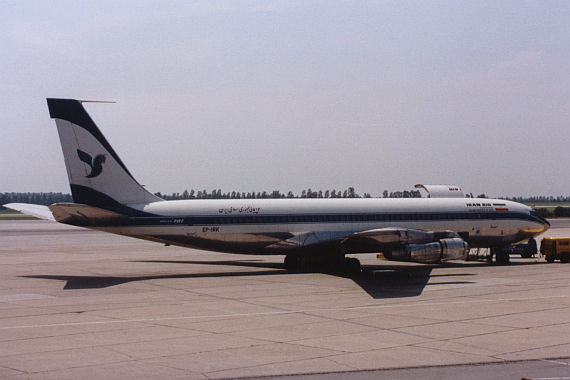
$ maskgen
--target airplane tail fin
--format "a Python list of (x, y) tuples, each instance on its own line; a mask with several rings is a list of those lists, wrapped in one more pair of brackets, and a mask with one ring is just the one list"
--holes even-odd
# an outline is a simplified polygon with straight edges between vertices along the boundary
[(84, 108), (81, 101), (70, 99), (47, 99), (48, 106), (51, 118), (55, 119), (62, 147), (65, 162), (74, 202), (124, 214), (132, 214), (135, 210), (129, 207), (130, 204), (141, 204), (162, 201), (162, 199), (152, 194), (145, 189), (135, 180), (119, 157), (95, 124)]

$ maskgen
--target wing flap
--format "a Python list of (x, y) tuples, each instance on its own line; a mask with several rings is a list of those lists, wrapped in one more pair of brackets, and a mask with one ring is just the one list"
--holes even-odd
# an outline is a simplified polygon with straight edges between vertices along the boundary
[(397, 243), (402, 244), (418, 244), (427, 243), (448, 238), (461, 238), (461, 236), (455, 232), (450, 230), (438, 232), (400, 228), (382, 228), (353, 233), (347, 239), (365, 238), (374, 240), (383, 244), (393, 244)]
[(266, 250), (274, 252), (282, 252), (287, 255), (287, 251), (299, 249), (301, 247), (310, 249), (316, 247), (323, 246), (330, 247), (331, 244), (338, 243), (354, 232), (348, 231), (312, 231), (308, 232), (296, 234), (288, 239), (280, 241), (266, 247)]

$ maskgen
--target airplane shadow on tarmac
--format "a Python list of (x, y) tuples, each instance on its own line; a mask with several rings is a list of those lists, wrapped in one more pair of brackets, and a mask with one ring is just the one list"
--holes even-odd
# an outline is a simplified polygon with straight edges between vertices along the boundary
[[(470, 281), (458, 281), (457, 277), (475, 276), (467, 269), (476, 265), (480, 268), (480, 264), (462, 264), (457, 267), (463, 269), (465, 273), (442, 274), (432, 275), (433, 266), (429, 265), (362, 265), (361, 273), (354, 274), (323, 272), (329, 275), (351, 279), (374, 299), (413, 297), (420, 295), (428, 284), (430, 278), (438, 278), (453, 277), (454, 281), (436, 281), (437, 286), (457, 284), (465, 284), (474, 283)], [(64, 289), (93, 289), (104, 288), (132, 282), (160, 279), (199, 278), (236, 277), (277, 275), (292, 275), (279, 263), (264, 262), (260, 260), (212, 261), (179, 261), (157, 260), (143, 260), (134, 262), (151, 263), (226, 266), (260, 268), (255, 271), (231, 271), (204, 273), (186, 273), (137, 276), (107, 276), (37, 275), (21, 276), (27, 278), (33, 278), (66, 281)], [(517, 263), (512, 265), (528, 265), (534, 263)], [(452, 263), (445, 266), (454, 266)]]

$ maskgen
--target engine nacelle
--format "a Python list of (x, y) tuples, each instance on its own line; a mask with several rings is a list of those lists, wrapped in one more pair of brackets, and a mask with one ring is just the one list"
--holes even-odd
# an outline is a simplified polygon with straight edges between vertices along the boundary
[(408, 261), (422, 263), (437, 263), (441, 261), (466, 259), (469, 252), (469, 246), (462, 238), (446, 238), (435, 242), (423, 244), (407, 244), (391, 252), (388, 259), (398, 261)]
[(463, 260), (467, 259), (470, 249), (470, 248), (467, 242), (460, 238), (450, 238), (446, 239), (441, 239), (440, 242), (442, 245), (442, 254), (441, 261), (454, 260)]

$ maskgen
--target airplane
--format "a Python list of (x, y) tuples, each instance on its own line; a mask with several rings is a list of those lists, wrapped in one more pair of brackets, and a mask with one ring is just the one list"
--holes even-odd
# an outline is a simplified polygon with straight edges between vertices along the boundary
[(534, 242), (534, 238), (551, 227), (549, 222), (524, 205), (507, 200), (464, 198), (457, 188), (449, 188), (455, 195), (451, 197), (399, 198), (249, 199), (179, 200), (166, 201), (151, 193), (138, 183), (83, 107), (83, 101), (71, 99), (51, 99), (47, 100), (51, 119), (55, 119), (61, 143), (74, 203), (58, 203), (47, 206), (11, 203), (4, 206), (38, 217), (62, 223), (172, 245), (229, 253), (260, 255), (285, 255), (284, 267), (292, 272), (329, 268), (360, 272), (360, 260), (345, 255), (364, 253), (380, 253), (388, 260), (431, 264), (467, 258), (470, 248), (490, 248), (498, 263), (509, 263), (508, 247), (524, 241)]

